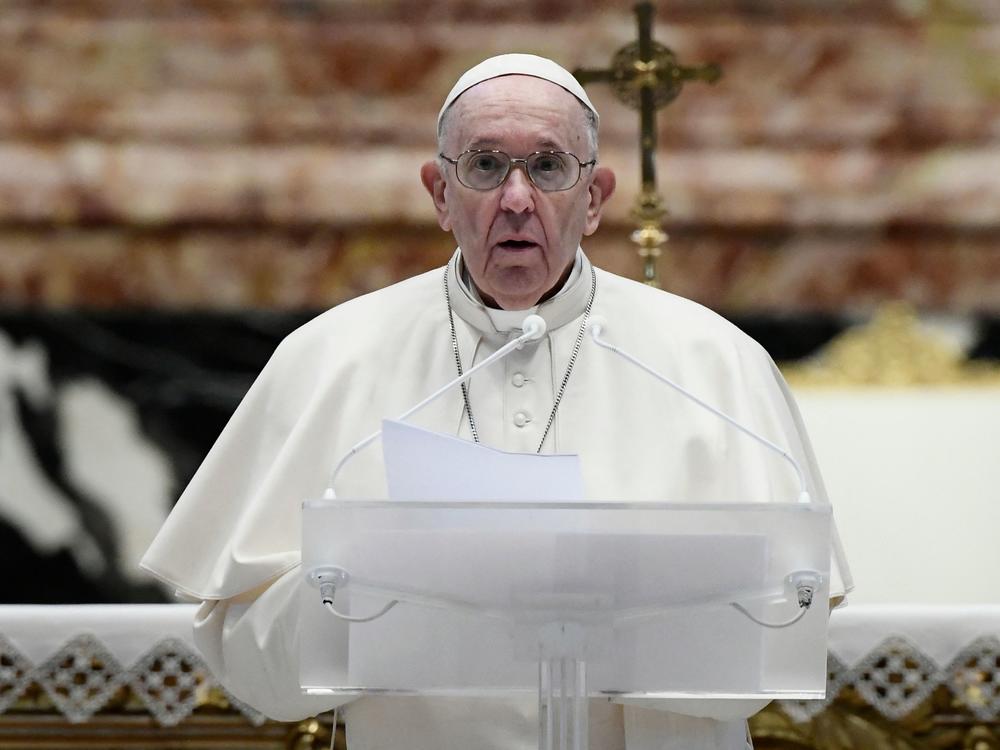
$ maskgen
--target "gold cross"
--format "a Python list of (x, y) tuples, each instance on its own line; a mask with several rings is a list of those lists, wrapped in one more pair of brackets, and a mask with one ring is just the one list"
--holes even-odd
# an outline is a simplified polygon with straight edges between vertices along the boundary
[(641, 190), (632, 213), (639, 226), (630, 237), (638, 246), (639, 255), (644, 261), (644, 282), (653, 286), (659, 286), (656, 275), (656, 261), (668, 237), (661, 227), (667, 213), (656, 187), (655, 165), (656, 143), (656, 111), (672, 102), (679, 95), (686, 81), (703, 80), (713, 84), (721, 78), (721, 68), (713, 62), (699, 67), (687, 67), (679, 64), (673, 51), (651, 39), (654, 10), (651, 2), (640, 2), (634, 8), (638, 23), (638, 41), (627, 44), (616, 52), (608, 69), (575, 69), (572, 74), (584, 85), (593, 82), (608, 82), (621, 102), (640, 112)]

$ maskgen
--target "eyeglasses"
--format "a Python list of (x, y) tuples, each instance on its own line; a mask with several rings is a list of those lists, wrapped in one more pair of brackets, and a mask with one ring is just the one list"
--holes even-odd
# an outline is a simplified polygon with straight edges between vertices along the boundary
[(442, 154), (438, 155), (455, 166), (458, 179), (465, 186), (475, 190), (491, 190), (503, 184), (515, 166), (522, 164), (529, 179), (536, 187), (545, 192), (554, 192), (567, 190), (575, 186), (580, 179), (583, 168), (596, 165), (596, 159), (582, 163), (571, 153), (556, 151), (541, 151), (533, 153), (524, 158), (514, 158), (500, 150), (468, 150), (454, 159)]

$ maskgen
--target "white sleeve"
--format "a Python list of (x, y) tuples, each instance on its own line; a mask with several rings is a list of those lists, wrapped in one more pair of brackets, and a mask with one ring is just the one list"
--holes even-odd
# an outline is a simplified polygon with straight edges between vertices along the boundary
[(639, 699), (628, 698), (615, 700), (623, 705), (661, 713), (723, 722), (736, 721), (742, 722), (760, 711), (770, 703), (770, 699)]
[(625, 705), (624, 710), (624, 721), (627, 750), (745, 750), (749, 748), (747, 727), (745, 719), (719, 720), (692, 716), (630, 705)]
[(310, 696), (302, 694), (299, 683), (299, 634), (298, 629), (300, 570), (296, 567), (278, 578), (254, 598), (246, 595), (231, 599), (204, 601), (196, 614), (194, 622), (194, 641), (216, 679), (238, 698), (270, 717), (282, 721), (295, 721), (331, 709), (344, 702), (328, 696)]

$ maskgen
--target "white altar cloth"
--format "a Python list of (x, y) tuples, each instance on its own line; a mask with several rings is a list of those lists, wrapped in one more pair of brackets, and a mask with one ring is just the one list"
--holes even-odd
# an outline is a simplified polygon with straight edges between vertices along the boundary
[(193, 652), (192, 623), (197, 605), (184, 604), (162, 605), (0, 605), (0, 636), (6, 637), (31, 663), (40, 664), (73, 638), (83, 634), (92, 634), (124, 665), (131, 664), (157, 645), (169, 639), (184, 641)]
[(914, 604), (910, 605), (849, 605), (831, 614), (828, 648), (846, 667), (855, 667), (874, 651), (888, 638), (904, 638), (941, 668), (947, 667), (963, 650), (978, 639), (988, 637), (1000, 638), (1000, 605), (939, 606)]
[[(84, 722), (113, 699), (122, 687), (128, 687), (162, 726), (174, 726), (189, 716), (210, 687), (219, 687), (194, 647), (191, 629), (195, 605), (5, 605), (0, 607), (0, 714), (10, 709), (32, 684), (42, 688), (62, 715), (72, 722)], [(222, 690), (232, 705), (254, 725), (262, 724), (267, 718)]]
[[(190, 627), (197, 605), (186, 604), (164, 605), (0, 605), (0, 634), (34, 664), (41, 663), (74, 637), (91, 633), (124, 665), (130, 664), (157, 645), (169, 639), (178, 639), (195, 652)], [(1000, 605), (848, 605), (831, 613), (828, 648), (846, 667), (854, 667), (889, 637), (905, 638), (940, 667), (947, 666), (963, 648), (981, 637), (1000, 637)]]
[[(203, 688), (214, 681), (193, 647), (190, 628), (196, 605), (158, 605), (0, 606), (0, 655), (16, 667), (0, 671), (0, 713), (5, 712), (32, 682), (42, 686), (52, 695), (58, 707), (75, 722), (85, 720), (111, 698), (119, 685), (129, 684), (145, 701), (162, 725), (178, 724), (196, 707), (195, 695), (164, 694), (160, 677), (167, 667), (179, 675), (182, 665), (186, 674), (197, 673)], [(831, 614), (829, 646), (831, 679), (826, 701), (782, 702), (782, 706), (795, 720), (806, 720), (823, 709), (845, 686), (852, 686), (888, 719), (903, 716), (940, 685), (948, 686), (960, 701), (976, 669), (994, 672), (992, 679), (981, 684), (1000, 686), (1000, 674), (996, 673), (1000, 649), (1000, 605), (850, 605)], [(106, 673), (97, 689), (77, 699), (62, 697), (54, 690), (67, 655), (84, 662), (92, 655), (98, 656)], [(984, 720), (1000, 719), (1000, 692), (969, 708)], [(234, 705), (255, 723), (264, 720), (260, 714), (234, 700)], [(152, 672), (154, 681), (158, 690), (147, 690)], [(903, 672), (903, 681), (892, 680), (892, 674)]]

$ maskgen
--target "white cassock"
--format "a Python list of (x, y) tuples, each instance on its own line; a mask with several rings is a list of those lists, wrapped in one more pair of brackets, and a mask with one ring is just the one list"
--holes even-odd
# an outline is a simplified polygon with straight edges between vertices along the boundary
[[(457, 375), (443, 281), (448, 274), (459, 352), (466, 369), (506, 344), (525, 315), (487, 309), (464, 280), (457, 252), (449, 265), (338, 306), (295, 331), (281, 343), (186, 490), (143, 560), (142, 566), (187, 596), (204, 601), (195, 619), (195, 640), (216, 676), (238, 697), (274, 718), (291, 721), (334, 707), (330, 698), (302, 696), (299, 689), (297, 623), (301, 500), (322, 495), (331, 468), (353, 444)], [(799, 488), (793, 471), (778, 457), (585, 337), (543, 451), (580, 454), (588, 499), (764, 502), (796, 499)], [(803, 465), (813, 500), (828, 502), (799, 414), (774, 364), (759, 345), (721, 317), (688, 300), (597, 270), (593, 311), (607, 319), (606, 337), (787, 450)], [(579, 333), (592, 285), (591, 265), (580, 250), (570, 278), (560, 293), (535, 309), (547, 321), (548, 335), (473, 377), (468, 394), (482, 443), (507, 450), (536, 451)], [(536, 702), (370, 696), (346, 707), (349, 750), (530, 749), (536, 747)], [(594, 701), (591, 711), (592, 747), (607, 750), (743, 750), (745, 718), (764, 704), (684, 703), (685, 716), (665, 702), (658, 711)], [(380, 450), (364, 450), (344, 468), (336, 488), (340, 497), (386, 497)], [(415, 416), (416, 425), (472, 439), (460, 388), (456, 388)], [(831, 597), (852, 589), (849, 570), (835, 541)]]

